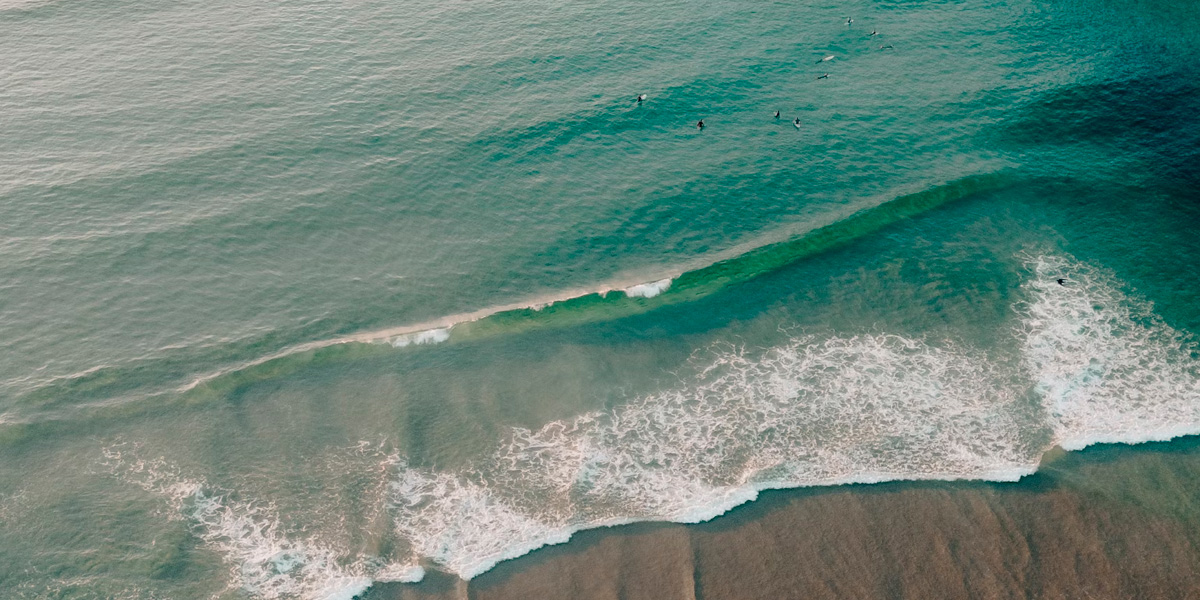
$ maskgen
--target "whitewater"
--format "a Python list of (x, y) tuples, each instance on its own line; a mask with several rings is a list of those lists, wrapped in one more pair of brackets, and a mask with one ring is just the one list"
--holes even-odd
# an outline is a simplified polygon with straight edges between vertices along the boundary
[(1132, 293), (1110, 272), (1064, 255), (1026, 255), (1022, 299), (1013, 305), (1015, 355), (973, 347), (968, 341), (916, 339), (883, 331), (831, 337), (795, 331), (787, 344), (761, 349), (725, 343), (695, 353), (695, 376), (663, 391), (631, 399), (609, 411), (593, 411), (534, 429), (514, 428), (489, 454), (454, 472), (415, 466), (389, 445), (364, 442), (350, 450), (378, 472), (376, 505), (409, 550), (404, 560), (359, 554), (298, 530), (284, 530), (270, 501), (211, 486), (158, 459), (143, 457), (135, 445), (120, 443), (103, 448), (108, 472), (164, 499), (178, 517), (228, 563), (230, 584), (262, 599), (348, 600), (375, 581), (419, 582), (430, 567), (470, 580), (502, 562), (546, 545), (566, 542), (577, 530), (643, 521), (701, 522), (712, 519), (770, 489), (917, 480), (1015, 481), (1036, 471), (1044, 453), (1054, 447), (1075, 451), (1096, 443), (1138, 443), (1200, 433), (1200, 367), (1194, 339), (1156, 317), (1151, 304)]

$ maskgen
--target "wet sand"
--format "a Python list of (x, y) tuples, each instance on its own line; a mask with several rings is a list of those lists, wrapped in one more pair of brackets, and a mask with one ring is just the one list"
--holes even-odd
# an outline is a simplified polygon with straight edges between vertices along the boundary
[(368, 599), (589, 600), (715, 600), (873, 598), (1200, 599), (1200, 439), (1188, 438), (1172, 442), (1131, 446), (1102, 446), (1062, 455), (1019, 483), (900, 483), (770, 492), (714, 521), (697, 525), (650, 523), (581, 532), (568, 544), (545, 548), (503, 564), (468, 583), (434, 571), (420, 584), (380, 584), (370, 591)]

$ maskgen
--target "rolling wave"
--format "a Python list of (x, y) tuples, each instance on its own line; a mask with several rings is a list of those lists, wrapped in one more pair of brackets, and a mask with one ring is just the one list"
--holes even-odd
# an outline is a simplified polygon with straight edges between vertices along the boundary
[(692, 523), (711, 519), (769, 489), (904, 480), (1015, 480), (1035, 472), (1044, 454), (1055, 446), (1070, 450), (1107, 442), (1137, 443), (1200, 433), (1200, 361), (1195, 340), (1156, 317), (1149, 302), (1126, 293), (1112, 273), (1065, 256), (1025, 256), (1026, 278), (1014, 310), (1011, 351), (985, 351), (965, 343), (926, 340), (885, 333), (842, 336), (796, 335), (782, 345), (759, 349), (723, 344), (693, 357), (694, 374), (676, 386), (635, 398), (620, 406), (549, 423), (536, 430), (513, 428), (487, 453), (461, 469), (440, 470), (409, 465), (400, 455), (380, 453), (379, 464), (391, 481), (380, 502), (405, 550), (391, 556), (329, 558), (329, 547), (311, 539), (301, 544), (279, 534), (268, 515), (249, 505), (230, 504), (179, 475), (144, 483), (141, 468), (125, 468), (121, 475), (174, 502), (203, 539), (225, 555), (242, 588), (258, 597), (343, 598), (384, 574), (404, 573), (404, 580), (419, 580), (424, 567), (439, 568), (467, 580), (535, 548), (566, 541), (577, 530), (647, 520)]
[(448, 316), (430, 322), (373, 331), (298, 345), (213, 373), (200, 376), (181, 387), (180, 391), (206, 394), (221, 393), (246, 382), (274, 376), (289, 370), (288, 363), (302, 364), (371, 354), (389, 346), (395, 348), (451, 341), (463, 341), (540, 329), (574, 326), (632, 316), (666, 306), (698, 300), (733, 285), (785, 267), (791, 263), (858, 239), (889, 225), (959, 199), (1004, 188), (1016, 182), (1014, 173), (1002, 171), (963, 178), (880, 204), (782, 241), (737, 249), (732, 256), (718, 255), (713, 261), (692, 268), (653, 275), (648, 282), (614, 282), (592, 290), (569, 290), (550, 296)]
[[(184, 380), (156, 375), (152, 358), (131, 367), (97, 367), (68, 378), (50, 380), (20, 396), (24, 409), (3, 414), (9, 432), (0, 427), (0, 442), (29, 438), (40, 421), (68, 418), (55, 412), (68, 405), (86, 408), (120, 405), (150, 399), (158, 401), (183, 393), (188, 400), (215, 398), (250, 383), (278, 377), (313, 364), (346, 361), (408, 347), (473, 340), (534, 330), (567, 327), (622, 318), (704, 298), (735, 284), (775, 271), (796, 261), (852, 241), (894, 223), (957, 200), (1014, 185), (1018, 178), (1013, 172), (1003, 171), (966, 177), (867, 208), (786, 239), (762, 238), (756, 245), (740, 246), (708, 258), (705, 262), (650, 275), (641, 280), (614, 281), (591, 289), (565, 290), (552, 295), (445, 316), (432, 321), (295, 344)], [(166, 372), (180, 374), (185, 366), (175, 357), (163, 357)]]

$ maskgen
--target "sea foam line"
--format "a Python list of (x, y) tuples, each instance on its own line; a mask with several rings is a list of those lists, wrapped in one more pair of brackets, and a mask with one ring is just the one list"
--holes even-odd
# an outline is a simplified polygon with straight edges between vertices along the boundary
[[(758, 354), (733, 346), (715, 353), (693, 382), (640, 398), (611, 411), (590, 413), (532, 430), (516, 429), (491, 456), (468, 469), (451, 473), (401, 467), (393, 492), (395, 526), (422, 556), (467, 580), (504, 561), (548, 544), (563, 543), (577, 530), (642, 521), (698, 522), (711, 519), (772, 489), (908, 480), (973, 480), (1014, 481), (1035, 472), (1045, 453), (1055, 446), (1077, 450), (1101, 442), (1138, 443), (1200, 433), (1200, 365), (1192, 355), (1194, 340), (1157, 319), (1147, 302), (1125, 295), (1112, 274), (1064, 257), (1029, 257), (1030, 279), (1022, 286), (1027, 299), (1016, 306), (1019, 358), (1014, 361), (989, 356), (981, 351), (892, 335), (866, 335), (843, 338), (802, 337)], [(1031, 390), (1041, 399), (1037, 406), (1027, 402)], [(1066, 276), (1071, 282), (1063, 287), (1055, 279)]]
[[(694, 358), (695, 373), (674, 387), (636, 398), (621, 406), (549, 423), (535, 430), (515, 428), (490, 453), (456, 472), (413, 467), (398, 456), (391, 460), (385, 510), (395, 532), (408, 544), (413, 555), (390, 559), (409, 581), (421, 577), (420, 564), (431, 565), (468, 579), (541, 546), (565, 542), (578, 530), (642, 521), (698, 522), (709, 520), (772, 489), (909, 480), (1015, 480), (1035, 472), (1045, 453), (1056, 445), (1071, 450), (1102, 442), (1138, 443), (1200, 432), (1200, 362), (1194, 356), (1195, 340), (1161, 321), (1147, 301), (1126, 294), (1112, 273), (1063, 256), (1026, 256), (1028, 275), (1015, 308), (1014, 357), (997, 356), (965, 345), (884, 334), (845, 336), (800, 335), (779, 346), (760, 350), (724, 344)], [(235, 548), (226, 553), (238, 562), (248, 555)]]

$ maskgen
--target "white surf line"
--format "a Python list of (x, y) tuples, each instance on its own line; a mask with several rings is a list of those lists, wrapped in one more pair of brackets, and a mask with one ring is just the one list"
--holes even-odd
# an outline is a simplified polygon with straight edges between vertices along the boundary
[(436, 330), (449, 330), (458, 325), (481, 320), (499, 313), (523, 309), (540, 310), (553, 304), (593, 294), (604, 296), (612, 292), (625, 292), (628, 296), (653, 297), (642, 295), (642, 291), (670, 280), (659, 292), (665, 291), (677, 279), (685, 274), (706, 268), (769, 246), (788, 242), (853, 216), (858, 213), (916, 193), (946, 185), (963, 178), (990, 174), (983, 172), (888, 194), (872, 196), (838, 210), (808, 216), (813, 220), (783, 226), (773, 231), (727, 249), (682, 263), (672, 270), (638, 277), (626, 276), (592, 288), (574, 288), (554, 294), (530, 300), (524, 300), (441, 317), (420, 323), (363, 332), (335, 338), (304, 343), (286, 347), (276, 352), (195, 378), (189, 383), (177, 388), (177, 392), (185, 392), (214, 379), (291, 355), (347, 343), (376, 343), (389, 342), (394, 338)]
[[(566, 542), (575, 531), (641, 521), (690, 523), (706, 521), (757, 497), (762, 490), (910, 480), (977, 480), (1011, 482), (1036, 472), (1052, 449), (1078, 450), (1097, 443), (1135, 444), (1200, 433), (1200, 361), (1192, 357), (1197, 341), (1189, 333), (1174, 329), (1154, 313), (1151, 301), (1125, 292), (1113, 273), (1067, 257), (1045, 256), (1025, 259), (1031, 277), (1021, 284), (1024, 294), (1013, 307), (1019, 322), (1011, 328), (1021, 346), (1021, 365), (972, 347), (889, 334), (834, 336), (802, 335), (760, 353), (718, 344), (711, 358), (693, 358), (700, 374), (679, 386), (655, 391), (617, 406), (547, 423), (537, 430), (514, 428), (479, 465), (455, 472), (410, 467), (401, 460), (393, 491), (394, 524), (420, 556), (467, 580), (538, 547)], [(1038, 412), (1025, 415), (1030, 390), (1038, 394)], [(535, 492), (536, 506), (525, 502)]]
[[(675, 277), (665, 277), (647, 284), (629, 283), (608, 285), (604, 287), (575, 289), (533, 300), (520, 301), (446, 316), (421, 323), (369, 331), (335, 338), (299, 344), (195, 378), (189, 383), (178, 388), (178, 392), (185, 392), (221, 376), (256, 366), (291, 355), (349, 343), (392, 343), (408, 337), (398, 347), (425, 343), (445, 341), (451, 329), (462, 324), (481, 320), (500, 313), (527, 309), (537, 311), (554, 304), (594, 294), (604, 296), (609, 293), (647, 286), (653, 286), (665, 281), (671, 281)], [(432, 334), (424, 339), (421, 334)]]

